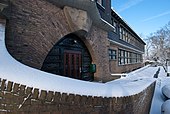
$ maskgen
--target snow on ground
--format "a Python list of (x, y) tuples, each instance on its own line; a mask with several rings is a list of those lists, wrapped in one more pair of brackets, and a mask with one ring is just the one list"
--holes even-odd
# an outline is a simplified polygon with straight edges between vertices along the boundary
[(168, 73), (170, 73), (170, 67), (168, 67), (167, 70)]

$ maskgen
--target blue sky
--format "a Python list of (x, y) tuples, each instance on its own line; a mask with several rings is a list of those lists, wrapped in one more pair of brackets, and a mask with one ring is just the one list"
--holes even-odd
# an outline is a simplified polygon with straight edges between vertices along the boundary
[(142, 35), (147, 36), (151, 33), (155, 32), (165, 25), (170, 21), (170, 0), (111, 0), (112, 2), (112, 7), (130, 26), (137, 34), (144, 34)]

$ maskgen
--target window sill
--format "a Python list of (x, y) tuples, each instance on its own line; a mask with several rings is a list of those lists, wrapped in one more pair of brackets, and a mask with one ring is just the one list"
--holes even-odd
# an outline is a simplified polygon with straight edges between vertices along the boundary
[(142, 64), (142, 62), (138, 62), (140, 63), (132, 63), (124, 64), (120, 64), (117, 66), (122, 66), (131, 65), (138, 64)]
[(117, 59), (109, 59), (109, 61), (117, 61)]

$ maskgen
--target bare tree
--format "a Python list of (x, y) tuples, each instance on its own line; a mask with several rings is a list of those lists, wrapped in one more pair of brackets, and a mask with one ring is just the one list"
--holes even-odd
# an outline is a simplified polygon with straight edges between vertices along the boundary
[(169, 23), (164, 26), (164, 27), (159, 30), (158, 29), (155, 33), (149, 34), (151, 35), (146, 38), (148, 39), (145, 39), (146, 43), (146, 57), (149, 58), (158, 59), (161, 63), (162, 61), (162, 63), (166, 61), (166, 57), (167, 51), (170, 47), (170, 21)]
[(148, 38), (144, 39), (146, 43), (145, 50), (145, 58), (146, 60), (150, 59), (150, 55), (152, 46), (152, 42), (151, 37), (146, 37)]

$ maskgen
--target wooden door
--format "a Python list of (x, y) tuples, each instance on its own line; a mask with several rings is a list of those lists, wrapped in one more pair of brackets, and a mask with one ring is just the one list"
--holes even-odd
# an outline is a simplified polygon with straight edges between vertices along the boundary
[(82, 63), (81, 60), (82, 62), (81, 57), (81, 52), (79, 51), (73, 51), (68, 50), (64, 51), (64, 75), (68, 77), (79, 79), (81, 79), (81, 67)]

